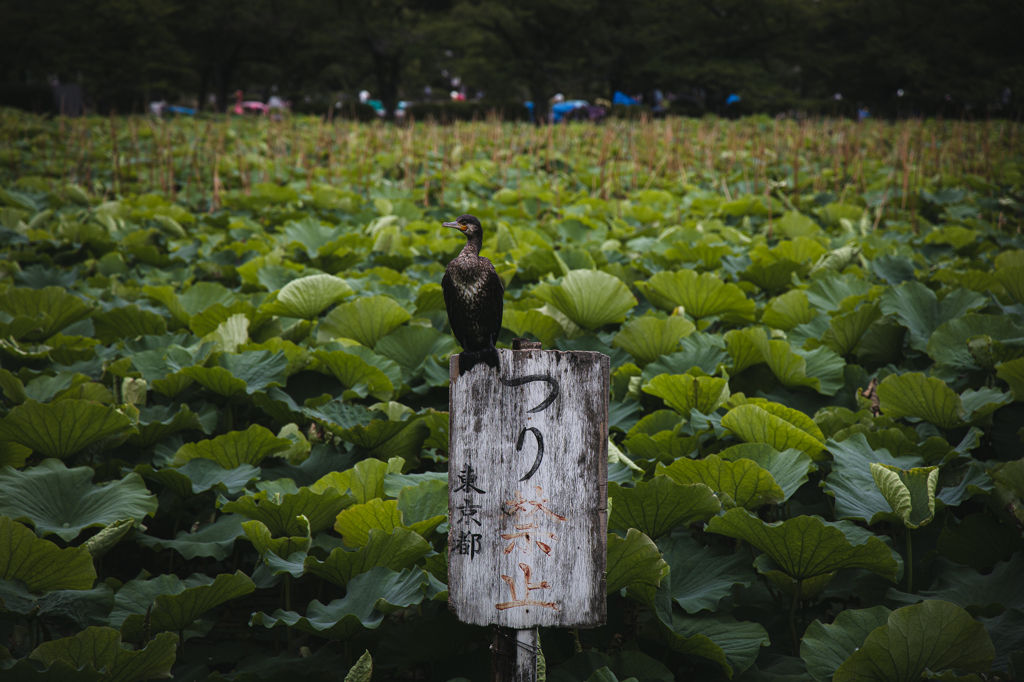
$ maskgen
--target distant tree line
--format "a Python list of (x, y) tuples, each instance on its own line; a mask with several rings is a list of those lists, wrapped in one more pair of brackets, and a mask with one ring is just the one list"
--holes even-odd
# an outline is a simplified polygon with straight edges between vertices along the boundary
[(453, 89), (498, 102), (533, 100), (542, 115), (548, 99), (558, 91), (569, 98), (609, 98), (616, 89), (651, 101), (655, 90), (675, 95), (669, 110), (685, 113), (724, 112), (728, 94), (741, 96), (734, 110), (775, 112), (791, 109), (850, 114), (862, 103), (876, 115), (1015, 116), (1024, 97), (1024, 61), (1020, 45), (1024, 29), (1024, 4), (1019, 0), (547, 0), (75, 0), (0, 0), (0, 84), (80, 83), (98, 111), (141, 112), (148, 101), (195, 102), (208, 111), (229, 108), (236, 88), (264, 101), (274, 92), (304, 111), (324, 112), (336, 101), (366, 88), (392, 112), (400, 100), (442, 99)]

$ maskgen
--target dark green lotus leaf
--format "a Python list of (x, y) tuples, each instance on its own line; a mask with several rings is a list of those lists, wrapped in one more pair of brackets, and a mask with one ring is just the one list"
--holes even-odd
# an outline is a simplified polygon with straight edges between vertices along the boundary
[(840, 275), (830, 271), (821, 271), (813, 275), (813, 280), (806, 290), (807, 299), (813, 307), (824, 313), (832, 313), (840, 311), (843, 301), (855, 297), (860, 297), (868, 294), (871, 289), (870, 282), (854, 274)]
[(220, 283), (200, 280), (185, 290), (177, 297), (180, 306), (188, 315), (193, 316), (198, 314), (217, 304), (228, 306), (237, 301), (236, 295)]
[(378, 529), (390, 534), (395, 528), (406, 528), (426, 537), (445, 521), (445, 516), (441, 515), (413, 522), (405, 523), (397, 500), (384, 500), (374, 498), (365, 503), (352, 506), (338, 514), (334, 529), (341, 534), (348, 547), (364, 547), (369, 541), (369, 532), (373, 529)]
[(715, 515), (721, 508), (721, 504), (709, 487), (698, 481), (686, 481), (681, 485), (667, 476), (655, 476), (651, 481), (638, 483), (632, 488), (624, 488), (613, 482), (609, 484), (608, 493), (611, 500), (611, 507), (608, 522), (609, 527), (624, 530), (632, 528), (639, 530), (650, 538), (655, 539), (672, 531), (675, 527), (698, 520), (705, 521)]
[[(936, 363), (932, 373), (938, 376), (953, 378), (966, 372), (983, 370), (990, 371), (999, 363), (1021, 358), (1024, 354), (1024, 326), (1015, 323), (1012, 318), (1005, 316), (970, 314), (963, 317), (951, 319), (937, 328), (930, 338), (927, 347), (929, 355)], [(984, 347), (978, 345), (974, 340), (980, 337), (985, 339)]]
[(919, 467), (906, 470), (895, 466), (877, 463), (871, 463), (870, 468), (875, 483), (892, 509), (908, 528), (917, 528), (927, 524), (935, 517), (935, 493), (938, 482), (938, 467)]
[(140, 465), (135, 468), (135, 472), (148, 479), (157, 481), (170, 488), (180, 497), (187, 497), (212, 489), (216, 489), (234, 495), (241, 491), (252, 481), (259, 480), (261, 472), (260, 468), (246, 463), (232, 469), (225, 469), (211, 459), (195, 458), (178, 468), (155, 469), (149, 465)]
[(872, 465), (878, 463), (904, 470), (910, 470), (923, 466), (923, 461), (915, 456), (892, 457), (886, 449), (873, 449), (863, 434), (856, 433), (840, 443), (830, 439), (826, 444), (834, 459), (831, 472), (825, 482), (824, 489), (835, 497), (835, 518), (863, 520), (872, 525), (882, 520), (888, 520), (902, 523), (899, 516), (876, 484), (872, 474)]
[[(369, 410), (361, 405), (346, 403), (334, 400), (313, 408), (300, 408), (301, 412), (336, 435), (340, 435), (357, 426), (366, 426), (382, 417), (381, 413)], [(277, 397), (276, 389), (271, 389), (271, 395)], [(287, 398), (284, 394), (280, 399)]]
[(234, 431), (212, 439), (183, 445), (174, 456), (174, 466), (181, 466), (196, 458), (210, 459), (225, 469), (233, 469), (244, 464), (256, 466), (266, 457), (289, 449), (293, 445), (288, 439), (275, 437), (272, 432), (261, 426), (254, 424), (244, 431)]
[(110, 678), (107, 674), (99, 671), (90, 663), (80, 666), (76, 666), (66, 662), (58, 660), (47, 666), (28, 658), (13, 660), (0, 660), (0, 672), (3, 672), (5, 682), (103, 682)]
[[(17, 401), (19, 405), (29, 399), (44, 403), (51, 402), (54, 398), (68, 390), (89, 382), (90, 378), (84, 375), (70, 372), (60, 372), (53, 376), (40, 376), (28, 382), (23, 388), (23, 399)], [(16, 390), (16, 386), (12, 387)]]
[(783, 491), (784, 499), (789, 499), (801, 485), (807, 482), (809, 473), (814, 467), (812, 460), (807, 454), (799, 450), (791, 449), (780, 452), (768, 444), (746, 443), (730, 447), (718, 454), (724, 460), (735, 462), (742, 460), (751, 460), (768, 472)]
[(635, 528), (630, 528), (624, 538), (614, 534), (608, 535), (607, 552), (606, 585), (608, 594), (615, 594), (627, 586), (648, 585), (655, 590), (669, 570), (669, 566), (662, 558), (657, 546), (650, 538)]
[(768, 525), (742, 508), (735, 508), (710, 521), (706, 532), (718, 533), (747, 541), (768, 555), (787, 575), (796, 580), (811, 578), (847, 568), (864, 568), (895, 581), (898, 572), (898, 566), (889, 547), (873, 535), (855, 542), (844, 532), (846, 522), (828, 523), (817, 517), (801, 516)]
[(354, 340), (368, 348), (374, 348), (379, 341), (393, 332), (411, 318), (409, 312), (391, 298), (380, 296), (361, 297), (351, 302), (339, 305), (322, 320), (318, 329), (318, 337), (327, 340), (346, 338)]
[(697, 320), (709, 317), (718, 316), (737, 322), (753, 322), (756, 307), (754, 302), (747, 299), (742, 290), (734, 284), (726, 283), (712, 273), (699, 274), (690, 270), (681, 270), (674, 272), (663, 272), (655, 274), (647, 283), (638, 283), (641, 292), (656, 306), (664, 310), (672, 311), (677, 307), (682, 306), (688, 315)]
[(0, 421), (0, 440), (14, 441), (44, 456), (65, 459), (98, 442), (133, 430), (132, 420), (117, 410), (87, 400), (69, 399), (48, 404), (44, 404), (31, 400), (15, 407)]
[[(239, 571), (233, 574), (220, 574), (211, 580), (205, 575), (202, 580), (205, 584), (190, 586), (182, 585), (183, 589), (157, 595), (151, 603), (153, 607), (149, 619), (152, 632), (184, 630), (205, 613), (221, 604), (253, 592), (256, 586), (247, 575)], [(146, 613), (144, 609), (126, 616), (120, 628), (123, 635), (128, 641), (139, 642), (145, 627)]]
[(960, 397), (941, 380), (918, 373), (908, 373), (901, 375), (890, 375), (879, 384), (877, 390), (882, 412), (891, 418), (914, 417), (923, 419), (942, 429), (948, 429), (961, 425), (965, 412)]
[(957, 289), (953, 291), (940, 302), (935, 293), (921, 283), (914, 280), (886, 290), (882, 297), (881, 304), (882, 312), (887, 315), (893, 315), (908, 331), (908, 339), (910, 347), (922, 353), (927, 352), (927, 345), (934, 331), (943, 323), (963, 316), (969, 311), (983, 306), (988, 300), (982, 295), (965, 289)]
[(960, 607), (944, 601), (930, 600), (921, 604), (898, 609), (887, 616), (887, 623), (871, 632), (862, 644), (835, 672), (832, 682), (851, 682), (867, 679), (895, 682), (919, 679), (927, 673), (936, 674), (949, 669), (983, 673), (988, 671), (995, 655), (993, 644), (985, 628)]
[[(446, 517), (448, 513), (448, 487), (447, 482), (439, 480), (428, 480), (412, 487), (407, 487), (400, 490), (397, 497), (398, 507), (403, 516), (403, 523), (413, 528), (418, 523), (431, 522), (438, 517)], [(439, 532), (446, 532), (446, 527), (438, 526)]]
[(770, 340), (761, 328), (752, 328), (750, 339), (780, 383), (789, 388), (809, 388), (821, 394), (830, 396), (835, 394), (844, 384), (843, 372), (845, 364), (842, 358), (828, 348), (818, 348), (812, 351), (794, 350), (786, 340)]
[(857, 351), (861, 340), (871, 326), (882, 317), (880, 305), (876, 303), (862, 305), (854, 311), (841, 314), (831, 318), (829, 328), (821, 337), (822, 343), (840, 356), (846, 356)]
[(999, 562), (1009, 560), (1013, 554), (1024, 550), (1024, 541), (1018, 528), (989, 514), (970, 514), (956, 525), (950, 524), (943, 526), (936, 544), (937, 551), (942, 555), (959, 564), (969, 566), (979, 571), (987, 570)]
[(105, 682), (136, 682), (158, 677), (169, 677), (171, 668), (175, 662), (175, 653), (179, 635), (165, 632), (158, 635), (146, 644), (144, 648), (132, 651), (121, 647), (121, 633), (114, 629), (105, 627), (90, 627), (74, 636), (50, 641), (38, 646), (28, 657), (42, 662), (48, 667), (60, 662), (69, 664), (76, 669), (89, 665), (98, 670), (106, 669)]
[(404, 528), (395, 528), (391, 533), (375, 528), (369, 530), (367, 544), (355, 551), (347, 551), (342, 548), (333, 549), (329, 556), (322, 562), (313, 557), (307, 557), (304, 562), (306, 571), (344, 587), (356, 576), (366, 572), (377, 566), (382, 566), (394, 571), (400, 571), (409, 567), (432, 550), (430, 546), (419, 534)]
[(447, 486), (448, 480), (448, 476), (447, 472), (427, 472), (415, 474), (405, 474), (389, 471), (385, 475), (383, 483), (383, 495), (376, 495), (396, 498), (402, 489), (408, 487), (415, 487), (428, 480), (434, 480), (443, 481)]
[(670, 669), (655, 659), (639, 651), (623, 651), (612, 656), (595, 650), (586, 650), (576, 654), (553, 670), (548, 671), (547, 676), (548, 682), (586, 682), (590, 680), (613, 679), (593, 676), (603, 670), (614, 676), (615, 680), (637, 679), (647, 682), (671, 682), (675, 679)]
[(766, 305), (762, 317), (762, 323), (773, 328), (788, 331), (798, 326), (809, 322), (819, 314), (816, 310), (811, 309), (806, 293), (801, 290), (792, 290), (770, 300)]
[(0, 312), (5, 313), (15, 320), (27, 320), (26, 324), (7, 330), (6, 336), (14, 336), (17, 340), (41, 341), (46, 339), (72, 324), (89, 317), (93, 312), (93, 308), (85, 303), (82, 298), (67, 292), (64, 288), (54, 286), (41, 289), (32, 289), (20, 287), (10, 287), (0, 295)]
[[(362, 504), (374, 498), (383, 498), (385, 479), (389, 474), (401, 474), (400, 462), (384, 462), (373, 458), (369, 458), (358, 463), (351, 469), (341, 472), (330, 472), (309, 487), (312, 491), (317, 492), (333, 489), (342, 495), (349, 491), (358, 504)], [(397, 493), (390, 497), (397, 497)]]
[(90, 553), (84, 547), (61, 549), (49, 541), (37, 538), (32, 531), (6, 517), (0, 516), (0, 580), (22, 580), (30, 592), (67, 589), (78, 590), (90, 590), (97, 576)]
[(428, 584), (427, 574), (418, 568), (406, 569), (399, 573), (383, 566), (379, 566), (352, 578), (348, 583), (346, 597), (324, 605), (315, 599), (308, 604), (305, 618), (294, 612), (279, 609), (272, 615), (255, 612), (251, 622), (253, 626), (262, 624), (269, 629), (280, 623), (326, 639), (347, 640), (365, 629), (375, 629), (381, 625), (385, 616), (402, 608), (421, 603), (425, 597)]
[(701, 460), (679, 459), (667, 467), (659, 463), (656, 467), (656, 473), (665, 475), (682, 485), (702, 483), (721, 496), (723, 508), (738, 506), (753, 510), (766, 504), (779, 504), (784, 500), (785, 494), (775, 481), (771, 474), (749, 459), (741, 459), (735, 462), (722, 459), (716, 455), (711, 455)]
[(723, 546), (702, 546), (696, 541), (687, 537), (666, 537), (660, 539), (657, 544), (670, 568), (671, 597), (676, 604), (690, 614), (705, 610), (716, 610), (720, 601), (731, 594), (735, 585), (748, 587), (757, 579), (751, 567), (749, 555), (741, 552), (734, 552)]
[(978, 618), (990, 635), (996, 653), (992, 665), (992, 671), (1010, 671), (1010, 659), (1015, 653), (1020, 661), (1021, 645), (1024, 640), (1024, 612), (1016, 609), (1008, 609), (999, 616), (992, 618)]
[[(536, 338), (545, 346), (552, 346), (556, 339), (565, 335), (565, 329), (558, 320), (538, 310), (523, 310), (505, 309), (502, 319), (502, 327), (509, 330), (517, 337), (523, 337), (529, 334)], [(458, 350), (457, 345), (451, 352)]]
[(215, 408), (210, 404), (198, 414), (191, 411), (187, 404), (181, 404), (177, 409), (173, 406), (154, 405), (140, 407), (137, 432), (129, 436), (128, 443), (143, 448), (148, 448), (183, 430), (199, 430), (209, 433), (205, 419), (207, 415), (215, 417)]
[(201, 524), (195, 531), (187, 530), (179, 531), (173, 540), (167, 540), (137, 533), (134, 539), (140, 544), (158, 551), (165, 549), (174, 549), (187, 560), (197, 557), (208, 557), (220, 561), (230, 556), (234, 546), (235, 540), (245, 535), (242, 527), (245, 517), (233, 514), (223, 514), (213, 523)]
[(861, 647), (869, 634), (877, 628), (885, 625), (892, 611), (884, 606), (877, 606), (870, 608), (845, 610), (839, 613), (831, 625), (825, 625), (816, 620), (809, 625), (801, 640), (800, 651), (801, 658), (806, 662), (808, 672), (819, 682), (828, 682), (839, 667), (856, 651)]
[(109, 525), (122, 519), (131, 518), (138, 525), (146, 515), (153, 516), (158, 508), (156, 498), (148, 491), (139, 474), (130, 473), (120, 480), (104, 485), (97, 486), (90, 483), (96, 471), (89, 467), (67, 469), (61, 461), (47, 458), (37, 466), (23, 472), (7, 467), (0, 471), (0, 487), (5, 492), (0, 499), (0, 514), (33, 525), (38, 535), (55, 534), (67, 541), (74, 539), (86, 528)]
[(933, 589), (920, 591), (917, 595), (909, 595), (890, 588), (887, 598), (898, 604), (914, 604), (922, 599), (941, 600), (955, 604), (965, 609), (973, 615), (995, 616), (1010, 608), (1024, 610), (1024, 581), (1018, 579), (1024, 569), (1024, 553), (1016, 553), (1007, 562), (997, 562), (989, 575), (983, 575), (968, 566), (960, 566), (941, 559), (934, 569), (939, 577)]
[(235, 513), (264, 523), (274, 535), (294, 536), (304, 532), (304, 526), (297, 520), (300, 515), (305, 516), (310, 532), (316, 533), (333, 525), (338, 513), (356, 503), (355, 497), (341, 494), (333, 488), (326, 489), (321, 492), (315, 492), (309, 488), (303, 487), (293, 494), (270, 493), (262, 491), (252, 495), (244, 495), (236, 500), (222, 505), (221, 510), (226, 513)]
[(130, 339), (146, 335), (164, 335), (167, 331), (167, 322), (164, 317), (149, 310), (142, 309), (138, 305), (132, 304), (97, 313), (92, 317), (95, 328), (96, 337), (102, 344), (111, 344), (124, 339)]
[(401, 327), (378, 341), (373, 351), (392, 360), (400, 366), (404, 377), (412, 378), (422, 375), (422, 364), (432, 355), (444, 359), (460, 348), (452, 336), (443, 334), (432, 327), (412, 325)]
[(36, 617), (51, 627), (80, 630), (96, 624), (100, 626), (109, 624), (109, 615), (114, 605), (114, 594), (109, 586), (102, 584), (90, 590), (58, 590), (50, 591), (40, 597), (30, 593), (24, 582), (17, 580), (0, 580), (0, 613), (5, 612), (24, 617)]
[(746, 404), (735, 407), (722, 417), (722, 425), (730, 430), (739, 438), (747, 443), (766, 444), (779, 451), (783, 451), (792, 448), (805, 452), (813, 459), (822, 459), (819, 455), (824, 448), (824, 437), (817, 425), (804, 414), (776, 403), (765, 402), (757, 404)]
[(283, 352), (275, 353), (268, 351), (247, 351), (235, 354), (224, 354), (219, 357), (217, 367), (190, 366), (180, 370), (179, 374), (192, 379), (217, 394), (228, 397), (265, 391), (269, 387), (285, 385), (288, 360)]
[(352, 294), (352, 289), (344, 279), (327, 274), (318, 274), (293, 280), (278, 291), (276, 300), (268, 305), (264, 304), (263, 311), (272, 315), (313, 320), (327, 308)]
[(307, 553), (312, 545), (312, 540), (308, 528), (308, 521), (302, 516), (297, 517), (300, 535), (275, 538), (265, 524), (258, 520), (243, 521), (242, 528), (244, 533), (259, 554), (264, 555), (272, 553), (285, 560), (297, 552)]

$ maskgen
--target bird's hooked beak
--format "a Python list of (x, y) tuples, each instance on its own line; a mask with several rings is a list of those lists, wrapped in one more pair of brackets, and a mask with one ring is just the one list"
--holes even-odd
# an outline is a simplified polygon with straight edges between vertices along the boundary
[(444, 227), (454, 228), (464, 232), (468, 229), (466, 226), (458, 222), (445, 222), (441, 224)]

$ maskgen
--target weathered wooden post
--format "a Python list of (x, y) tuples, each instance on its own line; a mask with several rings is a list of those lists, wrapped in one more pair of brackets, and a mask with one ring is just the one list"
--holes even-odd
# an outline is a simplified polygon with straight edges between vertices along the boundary
[(601, 353), (542, 351), (537, 343), (527, 350), (518, 338), (513, 350), (499, 350), (500, 374), (482, 363), (460, 376), (457, 355), (451, 358), (449, 473), (449, 606), (459, 619), (470, 624), (499, 626), (492, 648), (492, 682), (532, 682), (536, 680), (537, 627), (597, 627), (606, 621), (607, 477), (609, 358)]

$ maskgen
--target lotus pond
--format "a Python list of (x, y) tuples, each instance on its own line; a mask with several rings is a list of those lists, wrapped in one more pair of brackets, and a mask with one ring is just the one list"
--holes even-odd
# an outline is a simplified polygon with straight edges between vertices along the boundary
[(459, 350), (448, 329), (439, 278), (464, 239), (439, 223), (472, 212), (485, 226), (485, 250), (506, 286), (502, 345), (521, 335), (553, 349), (601, 351), (611, 357), (607, 625), (593, 630), (541, 630), (546, 680), (733, 680), (749, 682), (1020, 678), (1024, 673), (1024, 160), (1019, 123), (675, 120), (534, 128), (497, 122), (396, 127), (303, 119), (44, 119), (2, 110), (0, 137), (0, 676), (5, 680), (374, 680), (486, 680), (491, 631), (459, 624), (446, 608), (448, 357)]

